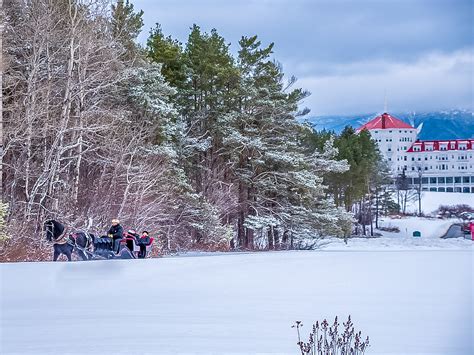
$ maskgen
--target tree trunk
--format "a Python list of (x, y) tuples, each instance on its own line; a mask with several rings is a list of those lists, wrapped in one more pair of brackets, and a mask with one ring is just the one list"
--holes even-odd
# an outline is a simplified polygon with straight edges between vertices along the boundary
[(268, 243), (268, 248), (269, 250), (273, 250), (274, 248), (274, 243), (273, 228), (271, 225), (268, 229), (267, 233)]
[(379, 189), (376, 189), (375, 194), (376, 192), (375, 198), (376, 196), (376, 209), (375, 224), (376, 228), (379, 228), (378, 222), (379, 210)]

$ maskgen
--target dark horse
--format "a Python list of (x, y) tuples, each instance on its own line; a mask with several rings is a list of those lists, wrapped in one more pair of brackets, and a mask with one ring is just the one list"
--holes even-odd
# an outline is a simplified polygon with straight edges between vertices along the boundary
[(56, 261), (61, 254), (65, 254), (69, 262), (73, 259), (71, 257), (74, 250), (84, 260), (88, 260), (90, 253), (88, 250), (93, 243), (95, 237), (93, 235), (83, 232), (75, 232), (68, 235), (64, 234), (64, 225), (54, 220), (49, 220), (44, 223), (44, 230), (46, 234), (46, 239), (53, 242), (54, 253), (53, 257), (53, 261)]

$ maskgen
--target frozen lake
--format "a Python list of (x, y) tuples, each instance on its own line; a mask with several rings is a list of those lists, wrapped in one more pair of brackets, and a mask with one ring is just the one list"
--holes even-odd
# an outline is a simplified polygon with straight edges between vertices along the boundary
[(473, 354), (473, 249), (461, 250), (264, 252), (251, 254), (224, 254), (208, 256), (177, 257), (148, 260), (0, 264), (1, 296), (1, 354), (209, 354), (298, 354), (296, 335), (291, 326), (296, 319), (304, 322), (303, 334), (309, 333), (311, 322), (327, 317), (331, 322), (336, 314), (344, 321), (350, 313), (357, 329), (371, 338), (371, 346), (366, 354), (392, 353), (397, 354)]

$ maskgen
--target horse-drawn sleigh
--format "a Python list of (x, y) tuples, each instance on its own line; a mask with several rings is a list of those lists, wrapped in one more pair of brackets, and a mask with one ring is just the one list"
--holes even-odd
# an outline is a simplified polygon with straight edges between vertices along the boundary
[(56, 261), (61, 254), (65, 255), (70, 262), (74, 251), (82, 260), (103, 259), (135, 259), (146, 258), (150, 256), (153, 246), (154, 238), (148, 236), (142, 237), (130, 232), (124, 233), (123, 237), (115, 240), (106, 236), (99, 237), (84, 231), (79, 231), (66, 235), (64, 225), (54, 220), (50, 220), (44, 223), (44, 230), (47, 240), (53, 243), (53, 261)]

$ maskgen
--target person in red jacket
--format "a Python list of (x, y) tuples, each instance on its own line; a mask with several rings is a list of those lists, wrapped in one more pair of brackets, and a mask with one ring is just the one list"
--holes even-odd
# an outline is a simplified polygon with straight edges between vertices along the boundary
[(147, 232), (146, 230), (142, 232), (142, 234), (138, 240), (138, 243), (140, 247), (140, 251), (138, 255), (139, 258), (145, 258), (146, 256), (146, 246), (150, 244), (150, 239), (148, 231)]

